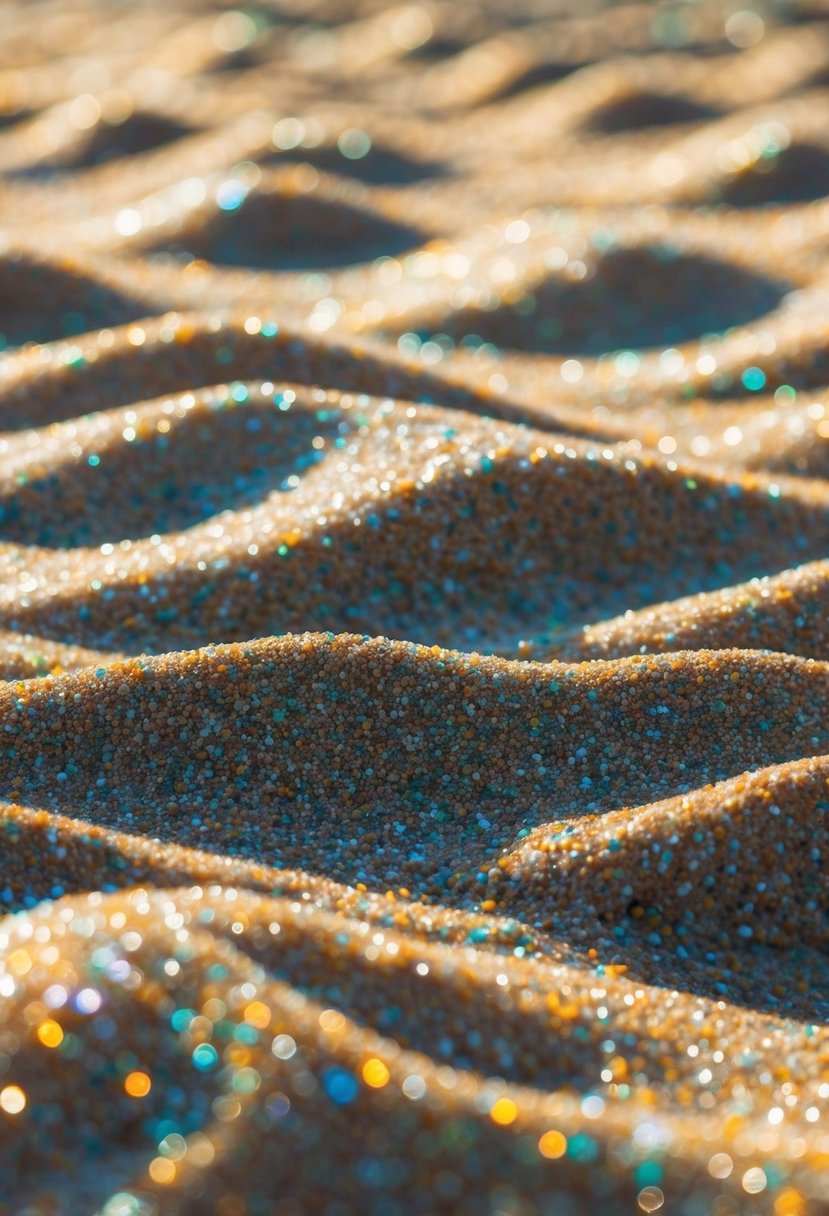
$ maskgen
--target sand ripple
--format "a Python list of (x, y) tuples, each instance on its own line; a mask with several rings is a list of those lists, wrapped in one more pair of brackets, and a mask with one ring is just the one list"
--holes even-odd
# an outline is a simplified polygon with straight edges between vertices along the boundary
[(822, 2), (742, 10), (715, 0), (691, 5), (293, 1), (247, 5), (0, 2), (0, 725), (0, 1216), (351, 1216), (574, 1216), (666, 1211), (684, 1216), (816, 1216), (829, 1210), (829, 886), (829, 359), (829, 28)]

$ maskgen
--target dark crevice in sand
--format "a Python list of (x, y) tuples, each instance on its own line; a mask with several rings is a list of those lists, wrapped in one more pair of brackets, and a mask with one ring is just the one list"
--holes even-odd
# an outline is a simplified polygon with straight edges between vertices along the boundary
[[(17, 479), (0, 486), (0, 540), (54, 548), (73, 548), (169, 533), (193, 527), (224, 511), (241, 510), (261, 502), (273, 491), (290, 492), (323, 457), (313, 441), (332, 443), (339, 433), (337, 410), (294, 410), (288, 417), (270, 396), (240, 408), (231, 396), (220, 397), (184, 415), (170, 431), (167, 415), (155, 417), (125, 442), (119, 432), (89, 443), (95, 450), (86, 459), (65, 463), (45, 473), (28, 473), (22, 486)], [(184, 452), (193, 474), (184, 480), (180, 474)]]
[[(239, 322), (228, 322), (218, 331), (202, 320), (196, 325), (185, 320), (173, 344), (157, 336), (155, 320), (139, 348), (121, 340), (109, 346), (98, 335), (94, 361), (87, 361), (73, 349), (72, 356), (45, 371), (28, 363), (0, 383), (0, 425), (4, 431), (18, 431), (86, 415), (93, 396), (99, 412), (136, 404), (163, 394), (194, 392), (221, 381), (246, 383), (256, 376), (279, 385), (299, 385), (393, 398), (414, 403), (434, 404), (517, 423), (544, 421), (549, 415), (400, 359), (393, 350), (341, 345), (273, 324), (254, 337), (246, 333)], [(556, 433), (580, 434), (555, 419)]]
[(829, 150), (816, 144), (796, 142), (773, 155), (762, 156), (746, 169), (734, 175), (717, 188), (717, 199), (734, 207), (752, 207), (765, 204), (776, 205), (804, 203), (811, 202), (829, 195)]
[(489, 311), (470, 308), (441, 317), (432, 328), (459, 340), (473, 334), (504, 349), (533, 354), (597, 355), (607, 351), (672, 346), (742, 325), (775, 309), (789, 288), (786, 283), (763, 274), (704, 255), (679, 253), (665, 246), (613, 249), (600, 257), (582, 282), (552, 276), (511, 305), (501, 304)]
[(712, 107), (683, 96), (640, 91), (625, 94), (593, 111), (588, 117), (586, 124), (589, 129), (609, 135), (649, 128), (707, 122), (718, 116), (718, 112)]
[(259, 164), (272, 164), (277, 166), (288, 163), (308, 164), (321, 171), (357, 180), (370, 185), (403, 186), (451, 175), (452, 170), (450, 166), (439, 161), (418, 160), (397, 150), (373, 143), (370, 149), (363, 157), (351, 158), (344, 156), (336, 146), (322, 146), (315, 148), (299, 148), (288, 151), (279, 151), (267, 157), (259, 158)]
[[(73, 267), (49, 262), (32, 255), (18, 254), (0, 257), (0, 350), (30, 343), (43, 343), (74, 336), (93, 329), (122, 324), (147, 314), (148, 304)], [(29, 425), (28, 419), (19, 416), (19, 425)]]
[(32, 117), (34, 112), (26, 109), (20, 109), (13, 111), (7, 111), (0, 113), (0, 134), (12, 129), (23, 121)]
[(79, 138), (66, 150), (44, 159), (17, 172), (16, 176), (24, 178), (48, 178), (57, 173), (69, 173), (92, 168), (154, 150), (183, 139), (196, 130), (162, 114), (136, 112), (122, 122), (114, 125), (101, 121), (83, 137)]
[(495, 93), (487, 97), (487, 102), (500, 102), (532, 90), (555, 84), (571, 75), (585, 65), (579, 63), (550, 61), (534, 64), (511, 80)]
[(414, 227), (396, 223), (347, 203), (300, 195), (253, 194), (236, 211), (219, 213), (205, 218), (203, 223), (167, 240), (152, 244), (151, 253), (170, 253), (186, 259), (201, 258), (219, 265), (241, 268), (291, 271), (318, 270), (370, 261), (383, 256), (393, 256), (420, 244), (425, 236)]

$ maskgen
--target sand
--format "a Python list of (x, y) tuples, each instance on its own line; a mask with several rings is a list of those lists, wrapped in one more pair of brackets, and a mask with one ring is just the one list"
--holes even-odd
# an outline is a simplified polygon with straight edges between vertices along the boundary
[(816, 1216), (829, 1211), (829, 183), (829, 6), (816, 0), (757, 6), (487, 0), (483, 3), (278, 0), (234, 9), (206, 1), (0, 0), (0, 1216), (630, 1216)]

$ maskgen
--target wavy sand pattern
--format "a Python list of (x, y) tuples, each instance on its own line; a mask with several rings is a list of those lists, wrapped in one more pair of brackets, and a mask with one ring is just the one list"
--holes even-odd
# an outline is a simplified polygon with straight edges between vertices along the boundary
[(822, 0), (763, 5), (435, 0), (274, 0), (232, 9), (216, 0), (0, 0), (0, 908), (0, 1215), (5, 1216), (479, 1216), (623, 1216), (820, 1216), (829, 1206), (829, 9)]

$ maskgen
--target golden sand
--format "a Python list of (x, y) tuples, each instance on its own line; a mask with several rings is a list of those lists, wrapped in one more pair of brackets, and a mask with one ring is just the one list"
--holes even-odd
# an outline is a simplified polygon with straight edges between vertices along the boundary
[(0, 0), (0, 1026), (0, 1216), (624, 1216), (816, 1216), (829, 1211), (829, 133), (829, 7), (819, 0), (766, 5), (432, 0), (273, 0), (236, 9), (207, 1)]

